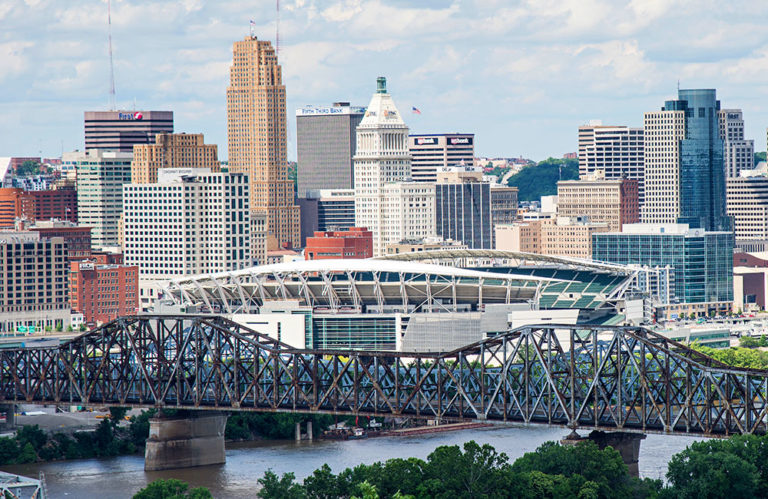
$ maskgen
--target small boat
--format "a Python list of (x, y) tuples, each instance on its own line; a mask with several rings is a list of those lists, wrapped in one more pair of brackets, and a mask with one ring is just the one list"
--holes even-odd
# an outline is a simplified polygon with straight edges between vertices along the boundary
[(362, 428), (356, 427), (354, 427), (352, 432), (349, 436), (348, 438), (351, 439), (361, 439), (368, 438), (368, 436)]

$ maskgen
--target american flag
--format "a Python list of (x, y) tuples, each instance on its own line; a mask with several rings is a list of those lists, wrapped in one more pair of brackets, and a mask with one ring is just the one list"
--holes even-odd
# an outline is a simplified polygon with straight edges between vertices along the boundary
[(421, 115), (421, 111), (417, 108), (416, 107), (412, 107), (412, 113), (415, 114)]

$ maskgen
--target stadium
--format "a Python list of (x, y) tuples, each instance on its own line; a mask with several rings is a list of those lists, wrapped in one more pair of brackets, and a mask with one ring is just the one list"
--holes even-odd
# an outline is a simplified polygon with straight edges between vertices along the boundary
[(193, 306), (197, 311), (223, 314), (250, 327), (298, 347), (315, 348), (353, 348), (383, 350), (440, 351), (467, 344), (506, 330), (520, 321), (616, 324), (643, 320), (643, 300), (634, 300), (632, 292), (642, 280), (638, 269), (566, 258), (492, 250), (439, 250), (395, 255), (376, 259), (344, 259), (301, 261), (260, 266), (229, 272), (179, 277), (162, 284), (163, 297), (178, 306)]

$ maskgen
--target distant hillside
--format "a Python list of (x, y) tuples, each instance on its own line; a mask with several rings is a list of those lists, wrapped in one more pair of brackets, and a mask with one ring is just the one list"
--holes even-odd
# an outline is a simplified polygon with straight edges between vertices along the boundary
[[(519, 201), (525, 201), (537, 200), (542, 196), (557, 194), (557, 181), (578, 179), (578, 159), (558, 159), (550, 158), (535, 165), (525, 167), (518, 173), (510, 177), (507, 185), (519, 188)], [(560, 177), (560, 167), (562, 167), (562, 176)]]

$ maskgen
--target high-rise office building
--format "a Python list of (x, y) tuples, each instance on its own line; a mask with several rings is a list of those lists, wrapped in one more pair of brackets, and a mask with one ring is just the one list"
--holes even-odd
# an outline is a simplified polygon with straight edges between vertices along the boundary
[(174, 120), (172, 111), (85, 111), (84, 116), (85, 142), (85, 149), (99, 149), (124, 152), (132, 152), (134, 145), (154, 143), (156, 135), (163, 132), (168, 133), (173, 133)]
[(442, 168), (437, 172), (437, 183), (435, 187), (436, 208), (435, 213), (437, 235), (446, 240), (460, 241), (473, 249), (493, 249), (493, 228), (490, 184), (482, 181), (482, 170), (477, 170), (470, 166)]
[(492, 183), (490, 192), (491, 196), (491, 200), (492, 222), (493, 226), (512, 223), (516, 220), (518, 204), (518, 199), (519, 191), (517, 187), (513, 187), (505, 186), (500, 184)]
[(764, 175), (731, 177), (727, 179), (727, 214), (733, 218), (733, 228), (737, 246), (741, 246), (740, 241), (759, 241), (768, 242), (768, 176)]
[(377, 80), (377, 89), (372, 98), (356, 134), (357, 148), (354, 160), (355, 206), (355, 226), (365, 227), (373, 233), (373, 256), (383, 255), (386, 245), (408, 239), (419, 239), (435, 234), (435, 184), (411, 182), (411, 160), (408, 148), (408, 129), (386, 88), (386, 79), (380, 76)]
[(719, 124), (720, 136), (724, 145), (724, 162), (727, 177), (738, 177), (741, 170), (752, 170), (754, 167), (754, 140), (745, 140), (744, 135), (744, 123), (742, 111), (739, 109), (724, 109), (719, 111)]
[(235, 42), (233, 48), (233, 61), (230, 71), (230, 84), (227, 91), (228, 164), (230, 172), (247, 174), (250, 182), (250, 210), (266, 214), (267, 239), (271, 249), (285, 245), (296, 246), (300, 245), (300, 218), (299, 207), (294, 204), (294, 183), (288, 177), (287, 154), (286, 97), (285, 87), (282, 83), (282, 70), (270, 41), (260, 41), (254, 36), (248, 36), (242, 41)]
[(192, 134), (180, 133), (176, 134), (160, 133), (153, 144), (136, 145), (133, 150), (133, 156), (131, 168), (131, 182), (136, 183), (153, 183), (157, 181), (157, 173), (159, 168), (205, 168), (212, 172), (218, 172), (220, 168), (218, 159), (217, 144), (205, 144), (203, 134)]
[(578, 147), (579, 169), (580, 178), (585, 178), (597, 171), (603, 171), (606, 180), (613, 180), (625, 178), (638, 180), (638, 198), (641, 206), (644, 201), (644, 157), (645, 153), (644, 144), (644, 128), (631, 128), (624, 126), (604, 126), (598, 119), (578, 128)]
[(730, 229), (730, 221), (726, 215), (725, 172), (723, 160), (723, 142), (720, 138), (719, 117), (720, 105), (714, 89), (680, 89), (677, 100), (666, 101), (663, 108), (659, 111), (645, 113), (644, 123), (645, 135), (645, 199), (641, 212), (641, 220), (646, 223), (687, 223), (693, 228), (701, 228), (711, 231), (722, 231)]
[(541, 254), (555, 256), (562, 256), (574, 258), (589, 259), (592, 253), (592, 235), (601, 232), (609, 232), (608, 223), (594, 223), (587, 217), (559, 217), (541, 221), (540, 230), (541, 230), (540, 249)]
[(316, 231), (324, 232), (348, 229), (355, 226), (355, 210), (354, 189), (321, 189), (307, 191), (306, 198), (298, 198), (298, 203), (301, 208), (302, 246), (306, 245), (306, 239), (313, 236)]
[(123, 184), (130, 183), (132, 153), (92, 149), (81, 152), (64, 153), (63, 160), (75, 165), (77, 176), (77, 189), (78, 221), (80, 225), (92, 227), (91, 237), (93, 248), (99, 248), (119, 246), (120, 238), (118, 227), (123, 210)]
[(70, 313), (68, 283), (68, 262), (65, 239), (58, 237), (43, 240), (37, 232), (8, 231), (0, 233), (0, 332), (41, 332), (47, 327), (56, 328), (63, 328), (70, 324)]
[(410, 135), (408, 139), (408, 145), (411, 156), (411, 176), (413, 181), (420, 182), (436, 182), (438, 169), (456, 166), (472, 166), (474, 161), (474, 134), (457, 134), (438, 134)]
[(209, 273), (240, 269), (252, 265), (250, 211), (248, 207), (249, 187), (245, 174), (207, 173), (202, 168), (190, 175), (189, 170), (160, 169), (157, 183), (141, 184), (125, 184), (124, 189), (124, 226), (125, 264), (139, 266), (139, 283), (141, 304), (145, 309), (157, 296), (157, 281), (189, 274)]
[(559, 181), (557, 185), (558, 191), (558, 215), (566, 217), (588, 216), (591, 222), (600, 223), (607, 223), (611, 231), (620, 232), (623, 224), (639, 222), (638, 181), (634, 179), (623, 179), (609, 180), (604, 178), (600, 169), (578, 180)]
[(308, 106), (296, 110), (297, 138), (297, 197), (306, 198), (309, 190), (332, 189), (352, 189), (354, 184), (352, 159), (356, 150), (356, 129), (362, 120), (365, 112), (365, 107), (350, 106), (348, 102), (336, 102), (330, 107), (318, 107)]
[(728, 232), (709, 232), (699, 228), (691, 228), (686, 224), (644, 224), (626, 224), (621, 233), (598, 233), (593, 235), (592, 258), (597, 261), (613, 263), (671, 267), (674, 276), (669, 294), (667, 310), (679, 313), (708, 313), (714, 311), (722, 312), (730, 310), (733, 297), (733, 235)]

